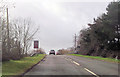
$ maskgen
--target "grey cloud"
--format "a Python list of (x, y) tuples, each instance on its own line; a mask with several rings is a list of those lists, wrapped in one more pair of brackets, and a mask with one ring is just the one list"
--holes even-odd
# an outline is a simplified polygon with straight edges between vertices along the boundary
[(68, 2), (52, 3), (48, 3), (44, 4), (41, 2), (34, 2), (32, 3), (28, 1), (29, 2), (24, 2), (24, 1), (20, 3), (19, 1), (17, 2), (16, 0), (16, 7), (15, 9), (11, 9), (10, 14), (10, 16), (14, 18), (15, 17), (30, 17), (37, 25), (31, 28), (37, 28), (38, 24), (40, 27), (40, 31), (38, 32), (34, 38), (40, 40), (40, 46), (42, 47), (47, 51), (51, 50), (49, 49), (54, 49), (56, 50), (60, 48), (65, 48), (73, 46), (73, 37), (75, 33), (79, 33), (80, 30), (88, 27), (87, 24), (93, 22), (93, 18), (94, 18), (107, 11), (105, 9), (108, 4), (108, 2), (73, 2)]

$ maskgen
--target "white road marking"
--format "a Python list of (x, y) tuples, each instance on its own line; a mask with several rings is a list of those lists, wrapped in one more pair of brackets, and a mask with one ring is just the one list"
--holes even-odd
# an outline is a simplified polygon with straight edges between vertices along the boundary
[[(84, 68), (85, 70), (97, 77), (100, 77), (98, 75), (86, 68)], [(76, 62), (69, 58), (70, 59), (66, 58), (64, 59), (69, 60), (73, 63), (79, 66), (80, 64)]]
[(70, 60), (66, 58), (64, 58), (67, 60)]
[(69, 58), (70, 59), (66, 58), (64, 59), (69, 60), (73, 63), (79, 66), (80, 64), (76, 62)]
[(72, 62), (72, 59), (68, 59), (71, 60)]
[(67, 60), (73, 61), (72, 60), (72, 59), (64, 58)]
[(74, 61), (71, 61), (74, 63), (79, 66), (80, 64)]
[(97, 77), (100, 77), (98, 75), (91, 71), (86, 68), (84, 68), (84, 69)]

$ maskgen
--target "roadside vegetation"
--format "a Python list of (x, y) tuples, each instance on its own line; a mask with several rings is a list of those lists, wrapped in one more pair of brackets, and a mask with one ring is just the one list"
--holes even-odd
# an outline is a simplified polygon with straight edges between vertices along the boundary
[(71, 51), (68, 49), (60, 49), (57, 51), (57, 55), (62, 55), (74, 52), (72, 51)]
[(41, 58), (42, 60), (45, 56), (45, 54), (38, 54), (32, 57), (25, 57), (19, 60), (14, 60), (6, 61), (2, 63), (2, 73), (3, 77), (5, 76), (14, 75), (19, 75), (23, 73), (29, 68), (40, 61), (41, 61)]
[(105, 58), (98, 56), (90, 56), (77, 54), (69, 54), (69, 55), (82, 57), (94, 59), (105, 61), (117, 63), (120, 63), (120, 60), (113, 58)]
[[(75, 46), (64, 50), (64, 49), (58, 51), (63, 54), (70, 53), (85, 55), (92, 56), (98, 56), (105, 57), (101, 59), (106, 59), (110, 57), (111, 58), (115, 58), (120, 59), (120, 30), (120, 1), (112, 1), (114, 2), (110, 2), (106, 8), (106, 12), (102, 14), (96, 18), (92, 19), (95, 21), (93, 23), (89, 23), (88, 26), (90, 26), (86, 29), (81, 30), (78, 36), (76, 34), (75, 37), (75, 41), (74, 39)], [(113, 60), (115, 59), (111, 59), (109, 60)], [(74, 52), (71, 52), (72, 51)]]
[(94, 18), (94, 22), (88, 24), (89, 28), (85, 29), (80, 31), (77, 42), (77, 47), (76, 51), (78, 51), (78, 54), (93, 56), (98, 56), (107, 57), (116, 58), (120, 59), (120, 55), (119, 57), (120, 51), (120, 19), (119, 21), (120, 15), (120, 1), (116, 1), (109, 3), (109, 4), (106, 9), (106, 13), (104, 13), (100, 16), (96, 18)]
[(2, 75), (18, 75), (23, 73), (29, 68), (40, 61), (45, 55), (44, 49), (40, 48), (37, 50), (30, 50), (31, 48), (32, 43), (34, 39), (34, 35), (38, 32), (39, 28), (39, 26), (33, 29), (32, 27), (36, 25), (32, 20), (31, 18), (19, 18), (19, 17), (12, 19), (14, 18), (10, 18), (10, 13), (9, 9), (13, 8), (15, 6), (11, 2), (2, 0), (0, 2), (0, 56), (2, 56)]
[(0, 53), (2, 56), (2, 61), (17, 60), (21, 59), (21, 58), (29, 56), (29, 55), (31, 52), (30, 53), (30, 48), (32, 44), (33, 38), (34, 40), (34, 35), (36, 34), (39, 29), (39, 27), (37, 27), (37, 28), (33, 30), (33, 28), (31, 27), (35, 26), (34, 21), (33, 23), (32, 19), (28, 18), (18, 18), (20, 17), (12, 19), (11, 19), (9, 15), (9, 8), (13, 8), (8, 6), (14, 6), (10, 3), (5, 2), (7, 1), (2, 0), (1, 2), (0, 0), (0, 44), (3, 44), (1, 45), (0, 46), (0, 52), (3, 52), (1, 53)]

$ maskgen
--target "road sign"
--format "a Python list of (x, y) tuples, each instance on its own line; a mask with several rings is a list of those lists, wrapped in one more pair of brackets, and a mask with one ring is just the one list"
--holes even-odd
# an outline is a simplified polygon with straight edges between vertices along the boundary
[(34, 41), (34, 48), (38, 48), (39, 46), (39, 41)]

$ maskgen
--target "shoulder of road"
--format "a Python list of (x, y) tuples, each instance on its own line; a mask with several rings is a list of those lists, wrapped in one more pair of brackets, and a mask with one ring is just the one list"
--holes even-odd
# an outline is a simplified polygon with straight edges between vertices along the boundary
[(32, 57), (25, 57), (19, 60), (13, 60), (2, 62), (2, 77), (4, 77), (12, 75), (22, 75), (23, 74), (30, 69), (35, 65), (39, 63), (46, 55), (44, 54), (40, 54)]
[(94, 59), (102, 61), (110, 62), (115, 63), (119, 63), (120, 65), (120, 60), (119, 59), (111, 58), (105, 58), (98, 56), (90, 56), (77, 54), (66, 54), (69, 55), (74, 56), (83, 57), (87, 58)]

